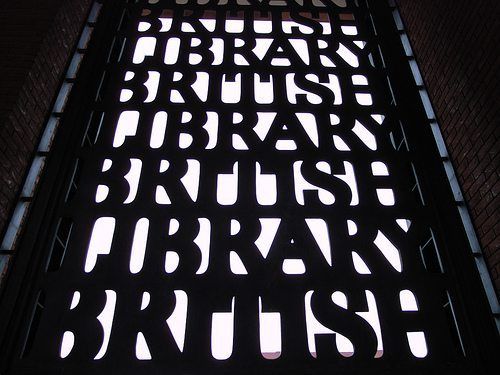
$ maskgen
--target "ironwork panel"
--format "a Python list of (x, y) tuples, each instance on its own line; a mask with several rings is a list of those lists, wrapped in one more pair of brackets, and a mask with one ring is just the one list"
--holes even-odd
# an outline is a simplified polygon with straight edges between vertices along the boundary
[[(400, 104), (387, 78), (411, 77), (405, 71), (391, 76), (391, 61), (384, 61), (382, 31), (375, 28), (388, 8), (354, 1), (170, 1), (152, 0), (110, 5), (101, 27), (101, 43), (80, 81), (80, 98), (72, 96), (74, 112), (62, 120), (68, 137), (57, 139), (64, 166), (47, 175), (59, 181), (56, 195), (45, 195), (52, 209), (33, 215), (48, 228), (26, 242), (39, 251), (23, 310), (19, 310), (17, 335), (10, 334), (12, 356), (4, 364), (12, 374), (94, 374), (115, 373), (230, 374), (415, 373), (472, 373), (482, 367), (477, 351), (466, 361), (464, 354), (476, 346), (470, 336), (463, 300), (447, 244), (463, 243), (461, 228), (450, 228), (448, 199), (443, 172), (435, 172), (440, 158), (429, 141), (429, 130), (417, 128), (424, 111), (416, 101), (410, 111), (407, 101), (416, 95), (408, 82), (409, 94)], [(391, 51), (404, 61), (401, 46), (393, 46)], [(477, 309), (485, 309), (481, 293)], [(478, 287), (473, 274), (470, 283)]]

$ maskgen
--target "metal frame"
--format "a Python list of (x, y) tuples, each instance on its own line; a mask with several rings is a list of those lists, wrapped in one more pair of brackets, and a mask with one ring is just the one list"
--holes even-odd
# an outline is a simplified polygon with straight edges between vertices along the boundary
[[(459, 215), (433, 138), (417, 87), (412, 81), (411, 71), (388, 5), (379, 1), (360, 2), (356, 15), (365, 15), (361, 28), (374, 30), (368, 44), (380, 46), (380, 54), (372, 54), (375, 66), (369, 74), (370, 80), (376, 72), (381, 79), (376, 79), (372, 85), (384, 100), (392, 98), (393, 105), (384, 105), (393, 133), (401, 135), (400, 163), (393, 166), (415, 184), (416, 194), (424, 202), (424, 208), (415, 207), (414, 217), (429, 224), (414, 230), (411, 241), (421, 244), (421, 252), (429, 244), (436, 248), (447, 272), (431, 275), (420, 281), (418, 272), (405, 281), (417, 290), (424, 303), (430, 306), (424, 313), (427, 320), (435, 316), (436, 320), (425, 322), (426, 326), (440, 330), (446, 322), (437, 308), (441, 305), (436, 293), (421, 294), (424, 290), (446, 288), (451, 313), (458, 328), (459, 345), (452, 354), (448, 345), (438, 349), (438, 354), (424, 360), (404, 360), (390, 352), (379, 359), (362, 358), (318, 360), (287, 355), (277, 363), (240, 355), (246, 350), (253, 350), (251, 344), (237, 343), (235, 347), (238, 357), (221, 363), (211, 361), (194, 351), (171, 369), (188, 366), (188, 371), (219, 374), (230, 373), (293, 374), (334, 372), (349, 374), (364, 372), (385, 374), (404, 372), (410, 374), (455, 373), (484, 373), (495, 364), (498, 345), (498, 336)], [(46, 360), (39, 347), (33, 359), (19, 359), (33, 344), (28, 333), (32, 322), (38, 319), (37, 305), (44, 305), (39, 290), (59, 280), (45, 273), (53, 248), (53, 242), (64, 222), (60, 218), (70, 217), (85, 208), (83, 201), (67, 204), (61, 199), (53, 199), (74, 193), (69, 187), (73, 182), (77, 170), (85, 176), (89, 169), (88, 165), (98, 161), (88, 154), (90, 148), (80, 148), (82, 138), (87, 130), (89, 107), (96, 111), (110, 104), (105, 101), (92, 102), (103, 86), (102, 71), (94, 67), (110, 67), (108, 60), (116, 30), (123, 24), (128, 14), (134, 14), (141, 5), (116, 0), (105, 3), (88, 52), (66, 108), (53, 150), (47, 157), (47, 167), (23, 235), (2, 295), (0, 328), (1, 370), (14, 374), (66, 373), (71, 374), (101, 373), (119, 371), (125, 374), (145, 371), (149, 374), (161, 373), (174, 356), (167, 353), (161, 361), (120, 363), (119, 357), (93, 363)], [(79, 194), (90, 196), (94, 186), (81, 181)], [(378, 281), (377, 288), (398, 279), (388, 275)], [(190, 2), (185, 6), (171, 5), (175, 9), (192, 8), (205, 9)], [(121, 87), (116, 74), (110, 78), (109, 87)], [(78, 237), (83, 243), (91, 230), (87, 219), (87, 228)], [(454, 341), (451, 337), (436, 337), (435, 341), (449, 344)], [(77, 158), (87, 163), (82, 172), (75, 164)], [(130, 35), (124, 30), (117, 32), (115, 41)], [(255, 5), (270, 12), (280, 12), (279, 8)], [(394, 324), (404, 324), (403, 319), (391, 314)], [(402, 164), (410, 162), (414, 172), (403, 170)], [(246, 293), (253, 293), (251, 286), (240, 285)], [(106, 275), (100, 274), (101, 281), (110, 284)], [(321, 348), (330, 341), (326, 337), (321, 339)], [(47, 350), (53, 349), (54, 341), (48, 340)], [(312, 212), (323, 212), (314, 203)], [(367, 210), (359, 209), (356, 214), (369, 214)], [(389, 305), (390, 294), (381, 298)], [(146, 177), (146, 183), (154, 183), (155, 179)], [(228, 9), (239, 10), (237, 6), (228, 5)], [(336, 285), (346, 285), (339, 278)], [(360, 282), (359, 288), (371, 284)], [(292, 1), (291, 9), (299, 9)], [(409, 325), (418, 326), (417, 319)], [(264, 215), (272, 215), (274, 211), (270, 210)], [(252, 108), (240, 111), (251, 113)]]

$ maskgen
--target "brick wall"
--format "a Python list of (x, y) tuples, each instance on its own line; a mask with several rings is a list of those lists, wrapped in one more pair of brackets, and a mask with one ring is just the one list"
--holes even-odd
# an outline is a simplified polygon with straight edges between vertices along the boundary
[(463, 0), (397, 0), (405, 24), (419, 65), (466, 199), (496, 288), (500, 293), (500, 177), (500, 23), (498, 19), (500, 12), (500, 0), (467, 1)]
[(39, 137), (67, 63), (89, 9), (92, 0), (17, 0), (0, 2), (0, 169), (0, 235), (4, 232), (4, 228), (12, 210), (26, 171), (37, 145)]

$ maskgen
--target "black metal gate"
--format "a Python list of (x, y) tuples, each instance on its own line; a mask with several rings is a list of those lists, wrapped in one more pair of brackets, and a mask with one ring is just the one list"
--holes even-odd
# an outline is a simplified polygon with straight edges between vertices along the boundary
[(414, 84), (387, 5), (383, 1), (321, 0), (106, 1), (89, 53), (64, 116), (54, 150), (2, 299), (2, 370), (10, 374), (360, 374), (483, 373), (492, 364), (498, 339), (440, 161)]

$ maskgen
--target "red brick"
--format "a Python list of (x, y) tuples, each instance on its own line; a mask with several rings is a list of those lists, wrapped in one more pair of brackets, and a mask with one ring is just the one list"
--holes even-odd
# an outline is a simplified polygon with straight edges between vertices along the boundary
[(500, 186), (499, 170), (500, 136), (500, 108), (497, 101), (500, 96), (498, 46), (500, 42), (500, 24), (496, 16), (500, 13), (500, 2), (495, 0), (486, 0), (479, 2), (473, 2), (462, 0), (421, 0), (417, 2), (410, 0), (396, 0), (403, 18), (427, 87), (465, 197), (471, 210), (472, 218), (478, 231), (480, 241), (485, 251), (492, 276), (498, 292), (500, 291), (499, 237), (500, 233), (500, 201), (498, 193)]

